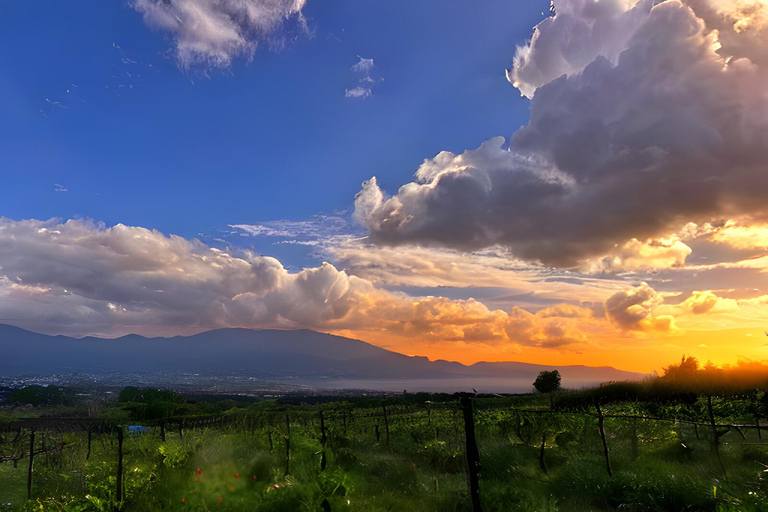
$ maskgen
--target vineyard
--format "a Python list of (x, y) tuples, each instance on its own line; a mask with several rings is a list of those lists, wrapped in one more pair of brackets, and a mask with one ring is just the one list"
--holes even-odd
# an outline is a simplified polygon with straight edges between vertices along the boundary
[(762, 391), (694, 394), (680, 389), (664, 394), (657, 388), (650, 400), (647, 384), (618, 383), (580, 392), (503, 396), (413, 394), (377, 399), (364, 397), (324, 403), (289, 404), (274, 400), (226, 405), (226, 410), (202, 413), (204, 406), (179, 403), (170, 392), (159, 403), (121, 402), (102, 412), (101, 419), (36, 416), (26, 409), (26, 418), (6, 416), (0, 427), (0, 500), (3, 510), (98, 511), (242, 511), (386, 511), (523, 511), (652, 510), (753, 511), (768, 510), (768, 448), (761, 423), (766, 398)]

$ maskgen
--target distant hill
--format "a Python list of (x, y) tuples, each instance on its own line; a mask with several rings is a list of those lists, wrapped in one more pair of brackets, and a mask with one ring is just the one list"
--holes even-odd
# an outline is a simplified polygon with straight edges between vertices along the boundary
[(154, 338), (132, 335), (111, 339), (88, 337), (78, 339), (64, 336), (49, 336), (0, 323), (0, 376), (87, 373), (93, 374), (126, 373), (215, 373), (266, 378), (319, 387), (401, 390), (405, 389), (442, 390), (471, 388), (501, 391), (528, 391), (539, 371), (558, 369), (563, 377), (563, 385), (573, 387), (613, 380), (635, 380), (643, 376), (609, 367), (563, 366), (554, 367), (514, 362), (478, 363), (470, 366), (448, 361), (430, 361), (424, 357), (411, 357), (383, 349), (362, 341), (306, 330), (274, 330), (220, 329), (189, 336)]

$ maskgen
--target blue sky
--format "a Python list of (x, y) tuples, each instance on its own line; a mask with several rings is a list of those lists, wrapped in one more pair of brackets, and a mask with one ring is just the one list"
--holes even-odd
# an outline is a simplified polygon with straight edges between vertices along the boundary
[(725, 363), (736, 357), (762, 358), (768, 296), (768, 210), (765, 206), (768, 121), (767, 0), (556, 0), (553, 13), (547, 0), (420, 1), (314, 0), (142, 0), (5, 3), (0, 11), (0, 185), (0, 321), (43, 332), (79, 335), (180, 334), (220, 327), (311, 328), (355, 337), (406, 353), (460, 359), (613, 364), (616, 352), (631, 368), (649, 370), (688, 354)]
[[(5, 4), (0, 25), (0, 44), (10, 50), (2, 54), (0, 142), (4, 188), (14, 192), (4, 197), (0, 214), (12, 219), (86, 217), (112, 224), (138, 225), (188, 237), (214, 232), (228, 225), (280, 219), (302, 220), (318, 213), (349, 209), (362, 181), (376, 174), (380, 184), (392, 191), (409, 180), (422, 160), (445, 150), (460, 152), (496, 135), (508, 136), (527, 120), (529, 102), (503, 78), (517, 44), (523, 44), (549, 4), (544, 1), (309, 2), (304, 10), (312, 35), (300, 35), (283, 50), (271, 51), (264, 44), (249, 63), (247, 58), (236, 59), (230, 69), (183, 73), (169, 54), (169, 36), (146, 26), (140, 15), (125, 3), (94, 0), (67, 4), (56, 1)], [(371, 77), (380, 80), (367, 99), (346, 98), (344, 92), (356, 85), (359, 75), (350, 70), (360, 57), (375, 59)], [(268, 245), (256, 248), (269, 254)], [(68, 190), (56, 193), (56, 184)]]

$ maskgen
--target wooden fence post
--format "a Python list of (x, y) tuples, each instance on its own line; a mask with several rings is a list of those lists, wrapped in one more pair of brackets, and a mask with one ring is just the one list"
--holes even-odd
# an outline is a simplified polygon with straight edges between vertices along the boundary
[(637, 459), (639, 454), (638, 429), (638, 422), (637, 418), (630, 419), (631, 429), (631, 455), (633, 461)]
[(43, 465), (46, 467), (50, 466), (49, 465), (49, 457), (46, 444), (46, 435), (44, 431), (41, 435), (41, 449), (45, 457)]
[(481, 469), (478, 450), (475, 435), (472, 400), (469, 396), (461, 396), (460, 402), (464, 417), (465, 437), (465, 451), (466, 457), (468, 485), (473, 512), (480, 512), (482, 511), (479, 493), (479, 473)]
[(117, 431), (118, 435), (118, 462), (117, 467), (116, 490), (116, 501), (114, 509), (116, 512), (119, 510), (120, 504), (123, 500), (123, 445), (124, 435), (122, 426), (119, 426)]
[(87, 434), (87, 449), (86, 460), (90, 459), (91, 452), (92, 436), (92, 425), (89, 423)]
[(542, 438), (539, 455), (539, 459), (540, 467), (544, 474), (549, 474), (545, 462), (545, 447), (547, 435), (544, 429), (542, 433)]
[(323, 411), (324, 410), (320, 409), (319, 413), (321, 436), (321, 453), (320, 470), (321, 472), (325, 470), (327, 465), (326, 452), (326, 445), (327, 439)]
[(707, 401), (708, 413), (711, 425), (712, 433), (713, 437), (712, 444), (712, 451), (715, 456), (724, 475), (726, 472), (725, 467), (720, 454), (719, 447), (719, 436), (713, 410), (712, 399), (712, 395), (709, 393), (707, 393)]
[(28, 467), (27, 484), (27, 499), (30, 500), (32, 499), (32, 487), (33, 467), (34, 453), (35, 431), (33, 427), (30, 430), (29, 459)]
[(384, 422), (385, 426), (385, 433), (386, 445), (389, 446), (390, 442), (390, 434), (388, 417), (387, 413), (386, 406), (385, 404), (382, 404)]
[(610, 463), (609, 452), (604, 427), (604, 418), (598, 401), (596, 399), (595, 404), (596, 408), (598, 417), (598, 426), (603, 448), (603, 450), (606, 466), (607, 473), (609, 477), (612, 477), (612, 471)]
[(289, 475), (290, 453), (290, 418), (289, 414), (286, 414), (286, 423), (285, 446), (285, 470), (284, 472), (285, 476)]

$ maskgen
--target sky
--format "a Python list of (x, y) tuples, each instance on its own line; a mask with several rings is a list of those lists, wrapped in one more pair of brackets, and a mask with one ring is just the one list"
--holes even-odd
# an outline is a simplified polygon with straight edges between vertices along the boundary
[(0, 184), (0, 322), (51, 334), (117, 336), (130, 332), (163, 337), (223, 327), (311, 329), (353, 337), (407, 354), (465, 362), (510, 360), (549, 364), (606, 365), (643, 372), (658, 370), (686, 354), (721, 365), (768, 358), (768, 207), (768, 90), (768, 3), (764, 0), (669, 0), (441, 1), (192, 0), (64, 3), (5, 4), (0, 22), (0, 59)]

